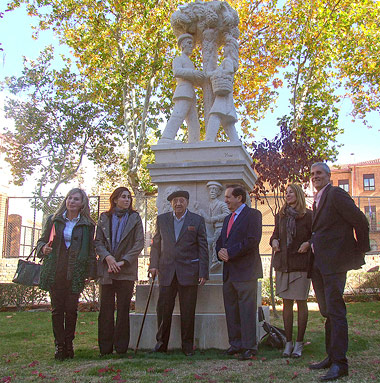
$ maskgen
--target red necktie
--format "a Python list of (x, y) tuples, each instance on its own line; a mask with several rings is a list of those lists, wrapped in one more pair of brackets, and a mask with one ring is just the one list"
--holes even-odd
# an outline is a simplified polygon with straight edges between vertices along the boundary
[(231, 230), (232, 226), (234, 222), (234, 218), (236, 214), (237, 213), (233, 212), (229, 220), (227, 228), (227, 237), (228, 237)]

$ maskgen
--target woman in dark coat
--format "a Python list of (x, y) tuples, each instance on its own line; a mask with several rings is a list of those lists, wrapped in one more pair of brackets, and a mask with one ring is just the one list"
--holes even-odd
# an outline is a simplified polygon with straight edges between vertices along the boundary
[(52, 311), (52, 324), (55, 342), (55, 359), (60, 360), (74, 357), (73, 341), (76, 327), (78, 300), (87, 279), (96, 276), (96, 262), (93, 242), (95, 225), (90, 216), (89, 201), (85, 192), (78, 188), (73, 188), (66, 196), (56, 213), (48, 218), (44, 228), (42, 236), (37, 243), (37, 255), (43, 259), (39, 288), (49, 291)]
[[(291, 356), (295, 358), (302, 356), (304, 334), (307, 326), (308, 314), (307, 299), (310, 286), (310, 280), (308, 277), (308, 271), (311, 266), (310, 255), (310, 246), (312, 218), (312, 211), (306, 208), (305, 197), (301, 186), (294, 184), (290, 184), (286, 190), (286, 201), (275, 218), (275, 228), (270, 243), (275, 253), (273, 263), (276, 273), (276, 294), (283, 299), (283, 318), (287, 342), (283, 354), (284, 358)], [(296, 300), (298, 309), (298, 328), (297, 337), (294, 347), (292, 341), (293, 319), (293, 308), (294, 300)]]
[[(100, 311), (98, 321), (98, 338), (100, 353), (102, 355), (112, 354), (114, 348), (119, 355), (127, 352), (130, 337), (129, 318), (130, 301), (133, 293), (134, 283), (138, 278), (138, 257), (144, 246), (144, 233), (141, 219), (138, 213), (132, 209), (132, 195), (126, 187), (119, 187), (110, 195), (110, 209), (106, 212), (101, 214), (96, 231), (95, 246), (98, 257), (98, 273), (100, 285)], [(115, 297), (117, 301), (117, 311), (116, 324), (114, 319), (115, 303)]]

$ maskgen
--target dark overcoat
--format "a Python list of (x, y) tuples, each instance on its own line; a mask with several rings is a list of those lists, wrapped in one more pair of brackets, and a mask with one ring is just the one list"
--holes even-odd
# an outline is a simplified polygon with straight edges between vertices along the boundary
[(355, 204), (350, 195), (341, 188), (328, 185), (322, 195), (317, 210), (313, 213), (312, 230), (312, 241), (315, 263), (321, 273), (327, 275), (360, 268), (364, 263), (364, 253), (370, 250), (369, 239), (369, 224), (364, 214)]
[(223, 269), (223, 280), (226, 281), (228, 277), (231, 282), (248, 281), (263, 277), (261, 260), (259, 252), (259, 245), (262, 234), (262, 216), (260, 211), (245, 206), (233, 223), (231, 230), (227, 239), (227, 228), (231, 213), (224, 220), (221, 234), (216, 243), (216, 250), (217, 254), (222, 247), (227, 249), (229, 258), (228, 262), (224, 262)]
[(162, 214), (157, 217), (156, 230), (153, 240), (150, 257), (150, 268), (158, 269), (159, 284), (162, 286), (169, 286), (175, 274), (179, 283), (184, 286), (197, 285), (199, 278), (204, 278), (208, 279), (209, 275), (208, 246), (204, 218), (197, 214), (187, 211), (182, 228), (177, 240), (175, 239), (174, 224), (174, 218), (172, 212)]
[(311, 250), (305, 253), (298, 253), (298, 250), (301, 244), (305, 242), (310, 241), (312, 232), (311, 230), (312, 224), (312, 211), (308, 209), (304, 215), (295, 220), (296, 226), (296, 235), (289, 247), (287, 245), (286, 217), (276, 213), (275, 220), (275, 227), (272, 235), (270, 239), (270, 244), (272, 247), (272, 240), (277, 239), (280, 245), (280, 250), (274, 254), (273, 261), (273, 266), (276, 271), (286, 272), (299, 271), (310, 271), (311, 265)]

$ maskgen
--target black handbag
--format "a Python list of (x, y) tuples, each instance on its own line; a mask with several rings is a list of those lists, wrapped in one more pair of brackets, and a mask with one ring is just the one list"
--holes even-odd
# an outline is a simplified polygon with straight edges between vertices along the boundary
[[(20, 284), (26, 286), (38, 286), (40, 278), (41, 264), (35, 262), (36, 254), (36, 246), (25, 260), (19, 258), (18, 262), (17, 269), (13, 278), (12, 282)], [(32, 257), (33, 256), (32, 260), (28, 260)]]
[(265, 321), (264, 313), (263, 312), (262, 307), (258, 307), (258, 312), (259, 322), (262, 322), (262, 326), (266, 334), (261, 338), (260, 342), (272, 346), (270, 347), (281, 349), (285, 347), (286, 341), (285, 331), (284, 330), (272, 325)]

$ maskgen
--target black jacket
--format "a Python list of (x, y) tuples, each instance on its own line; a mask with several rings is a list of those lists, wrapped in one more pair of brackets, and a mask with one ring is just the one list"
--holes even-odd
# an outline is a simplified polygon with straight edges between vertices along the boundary
[(312, 240), (315, 262), (322, 274), (326, 275), (360, 268), (364, 263), (364, 253), (370, 250), (369, 239), (369, 224), (364, 214), (355, 204), (350, 195), (341, 188), (328, 185), (322, 195), (317, 209), (313, 216), (312, 227)]
[(280, 251), (275, 253), (273, 263), (275, 270), (284, 272), (299, 271), (310, 271), (311, 263), (310, 255), (311, 253), (311, 249), (306, 253), (298, 253), (298, 250), (301, 244), (305, 242), (310, 241), (312, 233), (311, 229), (312, 225), (312, 211), (307, 208), (305, 215), (296, 220), (296, 235), (291, 245), (287, 249), (286, 218), (277, 214), (275, 217), (275, 228), (270, 240), (270, 246), (275, 238), (280, 242)]

